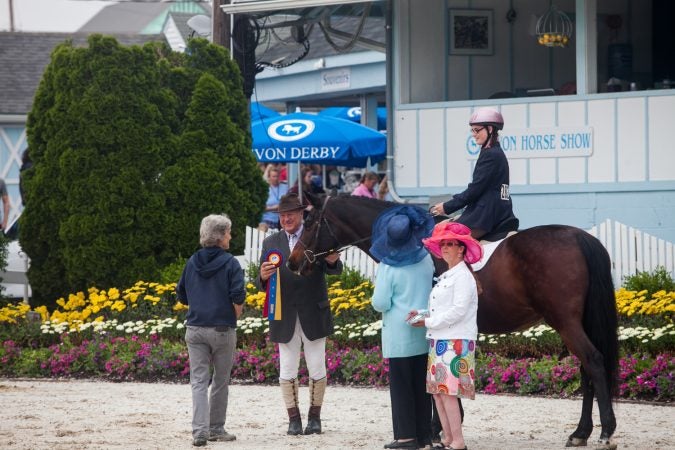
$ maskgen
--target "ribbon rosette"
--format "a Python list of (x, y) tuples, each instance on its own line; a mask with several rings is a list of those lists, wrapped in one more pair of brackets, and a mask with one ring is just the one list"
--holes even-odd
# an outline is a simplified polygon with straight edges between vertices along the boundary
[(281, 315), (282, 311), (281, 306), (280, 268), (283, 261), (282, 255), (280, 251), (272, 248), (265, 257), (265, 261), (272, 263), (276, 266), (276, 270), (268, 280), (266, 291), (265, 303), (263, 310), (263, 316), (266, 316), (270, 320), (281, 320)]

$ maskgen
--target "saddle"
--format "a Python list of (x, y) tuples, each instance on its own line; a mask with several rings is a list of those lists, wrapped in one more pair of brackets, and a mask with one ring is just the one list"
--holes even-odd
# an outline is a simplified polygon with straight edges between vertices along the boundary
[(483, 257), (477, 262), (471, 265), (474, 271), (478, 271), (484, 267), (495, 250), (503, 240), (517, 233), (519, 222), (517, 218), (513, 217), (502, 222), (491, 232), (481, 238), (480, 243), (483, 249)]
[(489, 233), (481, 237), (481, 242), (492, 242), (501, 241), (509, 235), (517, 232), (519, 224), (519, 220), (515, 217), (511, 217), (501, 222)]

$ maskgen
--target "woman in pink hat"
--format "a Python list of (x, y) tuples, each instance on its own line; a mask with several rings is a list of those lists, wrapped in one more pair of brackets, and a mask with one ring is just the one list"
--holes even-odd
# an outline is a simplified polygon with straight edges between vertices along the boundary
[[(436, 225), (431, 236), (423, 240), (424, 245), (435, 256), (443, 259), (448, 265), (448, 270), (441, 274), (437, 283), (430, 293), (428, 304), (428, 316), (412, 323), (413, 326), (427, 328), (426, 336), (429, 346), (426, 380), (426, 391), (433, 395), (442, 425), (443, 439), (435, 448), (456, 449), (466, 449), (463, 435), (460, 410), (458, 398), (475, 399), (475, 346), (478, 332), (477, 325), (478, 285), (469, 264), (473, 264), (482, 258), (482, 247), (471, 235), (469, 228), (457, 222), (444, 222)], [(416, 309), (408, 314), (409, 319), (418, 314)]]

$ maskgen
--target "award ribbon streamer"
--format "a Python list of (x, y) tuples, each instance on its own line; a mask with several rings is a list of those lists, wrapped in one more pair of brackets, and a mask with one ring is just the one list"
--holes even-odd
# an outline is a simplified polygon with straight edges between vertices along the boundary
[(265, 258), (267, 262), (273, 263), (276, 267), (276, 271), (270, 277), (267, 284), (265, 302), (263, 310), (263, 316), (266, 316), (270, 320), (281, 320), (281, 315), (282, 311), (281, 306), (281, 296), (280, 269), (283, 258), (281, 252), (273, 249), (268, 252)]

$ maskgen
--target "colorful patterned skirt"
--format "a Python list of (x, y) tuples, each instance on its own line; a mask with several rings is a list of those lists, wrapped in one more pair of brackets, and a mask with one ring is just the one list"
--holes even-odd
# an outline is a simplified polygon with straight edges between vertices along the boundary
[(430, 394), (443, 394), (456, 396), (460, 398), (475, 399), (475, 341), (463, 339), (434, 340), (430, 338), (426, 381), (426, 391)]

